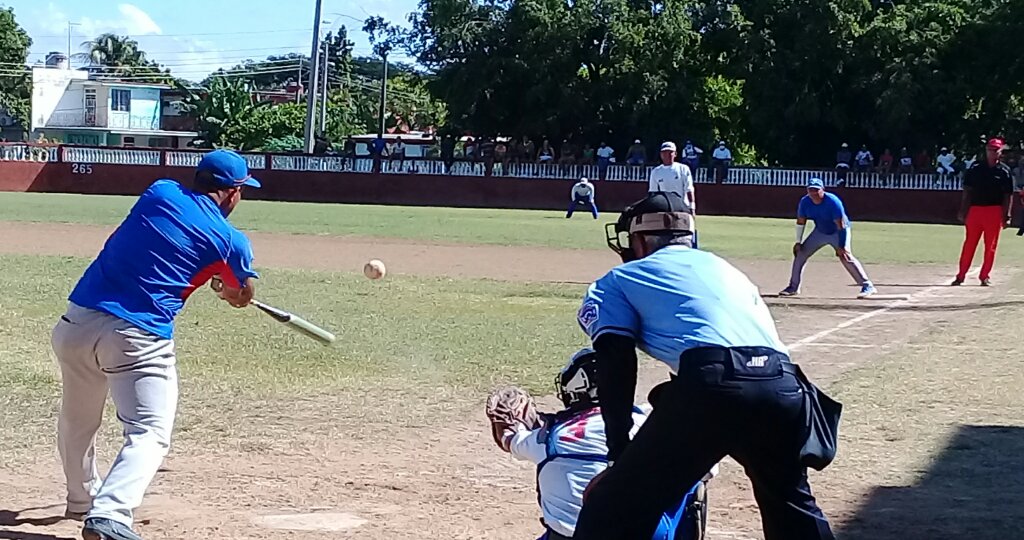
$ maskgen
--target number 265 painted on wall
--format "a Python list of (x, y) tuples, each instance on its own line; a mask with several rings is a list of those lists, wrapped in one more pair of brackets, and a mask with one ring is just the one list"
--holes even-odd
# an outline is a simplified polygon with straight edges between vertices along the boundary
[(92, 174), (93, 170), (91, 164), (86, 164), (72, 163), (72, 174), (79, 174), (88, 175)]

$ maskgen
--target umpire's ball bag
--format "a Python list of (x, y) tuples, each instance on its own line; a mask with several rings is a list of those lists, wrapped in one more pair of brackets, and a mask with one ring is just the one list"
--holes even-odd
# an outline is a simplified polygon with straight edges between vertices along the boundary
[(805, 421), (808, 428), (807, 438), (800, 451), (800, 460), (803, 465), (820, 471), (826, 468), (834, 459), (837, 453), (838, 435), (838, 429), (843, 405), (829, 397), (808, 380), (799, 365), (790, 363), (784, 367), (794, 366), (797, 377), (804, 389), (804, 409)]

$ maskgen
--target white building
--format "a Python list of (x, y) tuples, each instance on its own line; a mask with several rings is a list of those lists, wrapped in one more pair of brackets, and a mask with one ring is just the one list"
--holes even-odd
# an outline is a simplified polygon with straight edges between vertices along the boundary
[(166, 105), (164, 95), (170, 90), (169, 86), (126, 82), (90, 80), (87, 71), (41, 67), (32, 69), (32, 83), (30, 141), (41, 136), (67, 144), (103, 146), (172, 148), (182, 148), (199, 136), (197, 132), (180, 130), (182, 126), (179, 110)]

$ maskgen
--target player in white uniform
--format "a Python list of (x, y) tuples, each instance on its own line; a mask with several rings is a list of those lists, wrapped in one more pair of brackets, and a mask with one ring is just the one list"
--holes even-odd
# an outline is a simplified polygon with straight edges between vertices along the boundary
[(571, 193), (571, 201), (565, 218), (571, 218), (577, 206), (582, 205), (586, 206), (591, 212), (594, 219), (598, 219), (599, 215), (595, 200), (595, 190), (594, 185), (589, 182), (587, 178), (581, 178), (581, 180), (573, 186)]
[[(683, 198), (686, 205), (686, 209), (691, 215), (695, 215), (696, 205), (693, 174), (688, 166), (676, 161), (677, 151), (674, 142), (664, 142), (661, 146), (660, 157), (662, 164), (652, 169), (649, 178), (649, 193), (664, 192), (672, 192)], [(693, 231), (693, 247), (698, 248), (697, 231)]]
[[(508, 432), (509, 450), (514, 457), (537, 464), (537, 489), (546, 532), (539, 540), (557, 540), (572, 539), (585, 490), (593, 478), (607, 468), (607, 448), (604, 423), (598, 401), (596, 374), (596, 355), (592, 349), (584, 348), (575, 353), (555, 381), (558, 395), (566, 408), (558, 413), (542, 415), (543, 426), (532, 431), (520, 425), (516, 433)], [(653, 540), (694, 540), (700, 538), (706, 521), (705, 483), (717, 473), (717, 466), (688, 493), (686, 498), (664, 514)], [(648, 411), (634, 406), (632, 437), (646, 420)]]

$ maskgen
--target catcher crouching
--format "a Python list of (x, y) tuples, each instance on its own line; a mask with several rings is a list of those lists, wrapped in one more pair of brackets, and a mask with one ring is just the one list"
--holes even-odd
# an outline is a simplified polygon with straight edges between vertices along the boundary
[[(572, 538), (587, 486), (592, 479), (607, 468), (607, 448), (604, 424), (598, 400), (596, 376), (596, 355), (592, 349), (584, 348), (574, 354), (555, 379), (556, 392), (566, 409), (553, 414), (545, 414), (537, 411), (533, 398), (525, 391), (516, 387), (504, 387), (493, 392), (487, 401), (486, 414), (491, 423), (493, 437), (498, 447), (519, 459), (537, 464), (538, 499), (543, 516), (541, 521), (547, 531), (538, 540), (566, 540)], [(717, 464), (678, 504), (664, 513), (652, 540), (702, 540), (706, 521), (706, 482), (717, 472)], [(632, 437), (646, 419), (648, 411), (634, 406)]]

